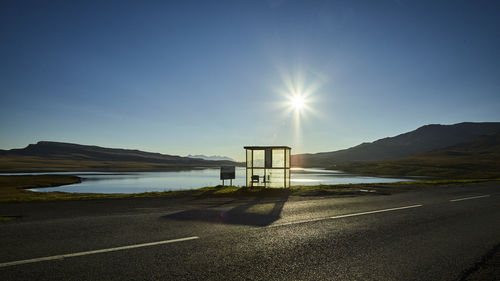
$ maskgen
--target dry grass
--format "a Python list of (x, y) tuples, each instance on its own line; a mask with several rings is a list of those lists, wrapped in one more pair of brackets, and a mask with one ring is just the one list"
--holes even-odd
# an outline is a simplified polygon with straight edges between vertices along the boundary
[(201, 165), (180, 164), (149, 162), (117, 161), (74, 160), (68, 159), (49, 159), (32, 156), (0, 156), (0, 172), (62, 172), (101, 171), (129, 172), (152, 171), (164, 171), (190, 169), (194, 167), (198, 167)]

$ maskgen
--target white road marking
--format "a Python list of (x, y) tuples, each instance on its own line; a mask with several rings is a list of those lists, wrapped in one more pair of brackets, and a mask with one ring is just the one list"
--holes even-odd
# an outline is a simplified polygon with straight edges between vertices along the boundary
[(455, 199), (449, 200), (450, 202), (454, 202), (466, 200), (477, 199), (479, 198), (490, 197), (490, 195), (483, 195), (479, 196), (470, 197)]
[(364, 212), (349, 214), (335, 216), (322, 218), (318, 218), (306, 220), (290, 222), (280, 224), (276, 224), (268, 226), (269, 227), (275, 227), (282, 226), (312, 222), (324, 220), (335, 219), (364, 215), (371, 214), (386, 212), (400, 210), (412, 208), (416, 208), (424, 205), (412, 205), (410, 206), (406, 206), (393, 208), (377, 210)]
[(140, 244), (131, 245), (119, 247), (88, 251), (66, 254), (38, 258), (23, 260), (8, 262), (4, 263), (0, 263), (0, 267), (6, 267), (23, 264), (40, 262), (45, 261), (62, 259), (66, 258), (75, 257), (94, 254), (109, 252), (124, 250), (151, 246), (179, 242), (197, 239), (199, 239), (198, 235), (192, 237), (188, 237), (176, 239), (160, 241)]

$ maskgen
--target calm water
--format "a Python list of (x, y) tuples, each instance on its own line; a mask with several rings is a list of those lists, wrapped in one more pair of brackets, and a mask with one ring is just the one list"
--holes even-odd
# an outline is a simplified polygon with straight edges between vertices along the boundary
[[(50, 188), (31, 189), (31, 190), (43, 192), (56, 191), (82, 193), (136, 193), (158, 191), (191, 189), (208, 186), (214, 186), (222, 183), (219, 179), (220, 169), (196, 169), (194, 170), (163, 172), (149, 172), (115, 173), (85, 172), (77, 173), (73, 172), (63, 173), (40, 173), (43, 174), (75, 174), (79, 176), (83, 179), (82, 183)], [(367, 177), (349, 174), (339, 171), (333, 171), (321, 169), (312, 169), (292, 168), (291, 181), (292, 185), (346, 184), (349, 183), (379, 183), (386, 182), (407, 181), (407, 179)], [(245, 168), (236, 167), (236, 178), (233, 182), (233, 185), (241, 186), (245, 185)], [(225, 182), (229, 185), (229, 180)]]

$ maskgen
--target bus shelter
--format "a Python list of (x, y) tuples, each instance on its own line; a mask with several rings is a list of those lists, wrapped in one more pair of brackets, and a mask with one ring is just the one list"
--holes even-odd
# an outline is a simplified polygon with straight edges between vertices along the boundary
[(246, 152), (246, 187), (253, 187), (278, 188), (290, 188), (290, 162), (291, 148), (287, 146), (245, 146)]

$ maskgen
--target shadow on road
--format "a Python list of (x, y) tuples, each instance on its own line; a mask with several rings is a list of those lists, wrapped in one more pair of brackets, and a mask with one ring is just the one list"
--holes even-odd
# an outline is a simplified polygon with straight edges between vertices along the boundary
[(228, 210), (221, 210), (208, 208), (200, 209), (192, 209), (160, 217), (163, 219), (168, 219), (186, 221), (199, 221), (226, 224), (233, 224), (257, 226), (265, 226), (269, 225), (280, 218), (280, 215), (284, 205), (288, 199), (289, 194), (284, 194), (271, 201), (269, 199), (257, 198), (249, 202), (240, 204)]

